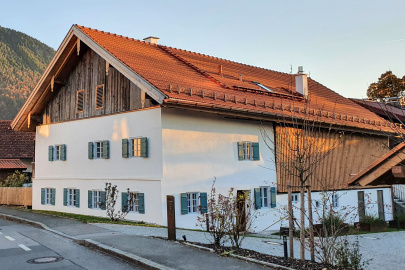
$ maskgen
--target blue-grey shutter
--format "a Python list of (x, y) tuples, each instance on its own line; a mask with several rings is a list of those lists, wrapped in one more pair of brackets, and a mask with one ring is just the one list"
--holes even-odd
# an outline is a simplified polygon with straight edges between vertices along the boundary
[(142, 137), (141, 139), (140, 137), (141, 143), (141, 157), (146, 157), (144, 158), (148, 157), (148, 141), (146, 137)]
[(92, 203), (93, 192), (92, 190), (88, 190), (88, 208), (93, 208), (93, 201)]
[(145, 214), (145, 208), (144, 197), (144, 193), (138, 193), (138, 201), (139, 205), (138, 209), (140, 214)]
[(80, 191), (79, 189), (75, 189), (75, 194), (76, 198), (75, 205), (76, 207), (80, 207)]
[(260, 209), (262, 207), (261, 196), (260, 192), (260, 188), (254, 188), (254, 193), (255, 203), (255, 207), (256, 209)]
[(181, 213), (182, 215), (187, 214), (188, 214), (188, 204), (187, 193), (181, 193)]
[(107, 140), (108, 141), (104, 141), (102, 142), (103, 152), (103, 158), (105, 159), (109, 159), (109, 141)]
[(45, 188), (41, 188), (41, 204), (44, 205), (45, 203)]
[(67, 188), (64, 188), (63, 197), (63, 205), (66, 206), (67, 206), (67, 195), (68, 191)]
[(259, 144), (260, 143), (252, 143), (253, 155), (253, 160), (260, 160)]
[(94, 157), (94, 143), (92, 142), (88, 142), (88, 159), (93, 159)]
[(51, 144), (48, 148), (48, 159), (49, 161), (53, 161), (54, 159), (54, 148)]
[(200, 199), (201, 213), (207, 213), (207, 193), (200, 193)]
[(100, 193), (100, 201), (101, 205), (100, 206), (101, 210), (106, 210), (106, 193), (107, 192), (103, 191), (101, 192)]
[(276, 187), (272, 187), (270, 188), (271, 198), (271, 208), (272, 208), (276, 207), (276, 197), (277, 195), (276, 191)]
[(129, 149), (128, 148), (129, 140), (127, 139), (122, 139), (122, 157), (124, 158), (128, 158), (129, 156), (129, 151), (128, 151)]
[(51, 205), (55, 205), (56, 191), (55, 187), (54, 189), (51, 189)]
[(123, 192), (121, 193), (122, 197), (121, 195), (122, 199), (122, 212), (129, 212), (128, 203), (128, 194), (125, 192)]
[(61, 146), (61, 151), (60, 158), (62, 161), (66, 161), (66, 146), (67, 145), (63, 144)]
[(243, 142), (237, 142), (238, 158), (238, 160), (244, 160), (244, 155)]

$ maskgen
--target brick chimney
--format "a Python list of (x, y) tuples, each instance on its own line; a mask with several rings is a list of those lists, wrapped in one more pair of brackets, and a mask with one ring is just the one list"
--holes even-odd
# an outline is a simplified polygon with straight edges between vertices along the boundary
[(159, 38), (157, 37), (153, 37), (152, 36), (142, 39), (146, 42), (148, 42), (152, 44), (158, 44), (158, 42)]
[(308, 97), (308, 88), (307, 75), (308, 74), (304, 73), (303, 66), (299, 66), (298, 68), (298, 72), (295, 77), (295, 79), (296, 91), (302, 95), (306, 100)]

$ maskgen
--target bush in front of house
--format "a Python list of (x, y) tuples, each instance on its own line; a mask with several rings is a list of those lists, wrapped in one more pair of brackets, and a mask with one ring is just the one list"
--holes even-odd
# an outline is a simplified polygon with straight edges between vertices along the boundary
[(29, 178), (23, 173), (19, 171), (15, 171), (13, 174), (8, 176), (4, 181), (0, 182), (0, 187), (23, 187), (23, 184), (28, 181)]

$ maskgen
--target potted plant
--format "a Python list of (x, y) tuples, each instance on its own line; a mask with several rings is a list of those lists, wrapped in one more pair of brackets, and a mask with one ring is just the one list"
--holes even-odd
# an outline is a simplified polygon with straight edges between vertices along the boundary
[(391, 221), (389, 221), (389, 226), (390, 228), (405, 229), (405, 213), (400, 213), (395, 215), (395, 219)]
[(360, 222), (354, 224), (362, 231), (379, 232), (387, 230), (386, 229), (386, 222), (383, 220), (377, 217), (369, 215), (367, 215), (361, 219)]
[(320, 224), (314, 224), (313, 229), (314, 227), (314, 234), (318, 236), (324, 236), (341, 235), (345, 235), (348, 233), (349, 229), (349, 225), (346, 223), (344, 223), (344, 219), (337, 213), (333, 212), (334, 213), (331, 212), (327, 214), (327, 215), (320, 219)]

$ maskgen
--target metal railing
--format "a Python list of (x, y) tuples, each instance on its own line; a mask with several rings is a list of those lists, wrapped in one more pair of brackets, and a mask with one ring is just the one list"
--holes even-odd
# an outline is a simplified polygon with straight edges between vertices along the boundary
[(395, 197), (396, 198), (404, 202), (405, 202), (405, 185), (401, 185), (397, 184), (398, 185), (393, 185), (393, 193)]

